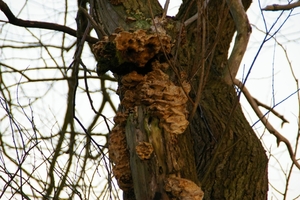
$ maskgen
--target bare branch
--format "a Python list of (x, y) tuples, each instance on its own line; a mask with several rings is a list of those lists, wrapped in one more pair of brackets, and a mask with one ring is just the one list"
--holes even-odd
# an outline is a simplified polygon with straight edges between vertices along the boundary
[[(196, 20), (197, 20), (198, 16), (199, 13), (197, 11), (197, 13), (188, 19), (184, 22), (184, 25), (187, 26)], [(203, 3), (203, 9), (201, 10), (205, 10), (207, 6), (207, 4), (208, 4), (210, 0), (205, 0)]]
[(108, 35), (105, 32), (97, 23), (92, 17), (84, 8), (80, 7), (79, 8), (79, 9), (89, 20), (91, 24), (95, 30), (97, 34), (98, 37), (100, 38), (102, 36)]
[[(39, 28), (43, 29), (54, 30), (66, 33), (72, 36), (77, 37), (77, 33), (76, 30), (72, 29), (69, 27), (53, 23), (44, 22), (36, 21), (23, 20), (15, 17), (15, 16), (11, 11), (7, 5), (4, 1), (0, 0), (0, 9), (5, 15), (8, 19), (8, 23), (18, 26), (22, 27), (33, 28)], [(98, 39), (90, 36), (86, 36), (86, 41), (91, 43), (95, 43), (99, 40)]]
[(240, 88), (247, 100), (256, 114), (269, 132), (275, 136), (277, 140), (277, 145), (281, 144), (280, 143), (280, 142), (284, 142), (286, 145), (291, 158), (293, 162), (297, 167), (299, 170), (300, 168), (300, 163), (298, 163), (291, 145), (288, 139), (286, 138), (282, 135), (271, 125), (267, 119), (263, 114), (259, 108), (257, 103), (245, 86), (242, 82), (237, 79), (234, 79), (234, 84)]
[(257, 98), (253, 98), (254, 100), (257, 104), (259, 106), (263, 107), (271, 112), (276, 116), (282, 120), (282, 125), (285, 123), (289, 123), (289, 122), (288, 120), (284, 118), (284, 116), (279, 113), (269, 106), (265, 104), (264, 104), (256, 99)]
[(286, 10), (290, 10), (292, 9), (300, 6), (300, 1), (298, 1), (293, 3), (282, 5), (275, 4), (269, 5), (262, 9), (262, 10), (267, 11), (275, 11)]
[(184, 22), (184, 25), (187, 26), (193, 22), (197, 20), (198, 16), (198, 13), (197, 13), (191, 17)]
[(237, 73), (242, 59), (246, 50), (251, 31), (251, 27), (248, 20), (245, 10), (242, 4), (241, 0), (228, 0), (226, 1), (229, 7), (232, 16), (235, 23), (237, 33), (234, 46), (228, 61), (228, 70), (226, 70), (224, 77), (225, 82), (230, 85), (231, 85), (236, 76)]

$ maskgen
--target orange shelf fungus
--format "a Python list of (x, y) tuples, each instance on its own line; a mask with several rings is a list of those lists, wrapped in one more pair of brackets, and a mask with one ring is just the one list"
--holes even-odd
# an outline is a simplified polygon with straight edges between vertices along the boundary
[[(113, 37), (107, 37), (94, 45), (93, 53), (98, 57), (98, 73), (102, 74), (109, 70), (116, 74), (120, 80), (118, 89), (121, 100), (120, 110), (114, 119), (116, 124), (110, 135), (109, 144), (109, 150), (110, 158), (113, 163), (113, 172), (121, 189), (126, 191), (133, 187), (130, 165), (130, 156), (126, 140), (125, 127), (129, 113), (135, 112), (137, 106), (142, 106), (152, 119), (149, 126), (157, 126), (155, 127), (150, 127), (151, 131), (145, 130), (149, 141), (143, 141), (138, 143), (133, 149), (140, 160), (145, 161), (153, 158), (153, 154), (162, 169), (162, 173), (166, 173), (161, 177), (166, 177), (165, 184), (165, 190), (174, 197), (178, 197), (183, 200), (189, 191), (194, 199), (202, 199), (203, 193), (199, 187), (194, 183), (188, 180), (179, 178), (167, 178), (170, 174), (179, 172), (182, 166), (179, 160), (180, 151), (178, 144), (177, 135), (183, 133), (186, 129), (189, 123), (187, 119), (188, 112), (186, 106), (188, 99), (187, 95), (191, 89), (189, 83), (182, 77), (178, 77), (180, 83), (174, 83), (166, 72), (170, 66), (166, 59), (160, 59), (160, 58), (171, 54), (172, 43), (170, 37), (164, 33), (149, 33), (144, 30), (138, 30), (134, 32), (121, 31), (113, 35)], [(143, 71), (146, 67), (147, 71)], [(152, 121), (155, 117), (156, 121)]]
[(151, 156), (154, 150), (152, 145), (150, 143), (146, 142), (143, 142), (139, 143), (136, 147), (136, 152), (139, 158), (142, 160), (150, 159)]
[(113, 168), (113, 173), (117, 180), (120, 188), (125, 191), (130, 190), (133, 186), (130, 167), (129, 160), (129, 154), (127, 148), (126, 138), (124, 132), (124, 127), (119, 125), (116, 125), (112, 130), (110, 134), (109, 145), (109, 155), (112, 162), (114, 163)]
[(132, 33), (124, 31), (119, 33), (115, 39), (116, 48), (120, 55), (122, 59), (136, 64), (140, 67), (144, 67), (148, 61), (156, 55), (161, 52), (170, 53), (171, 47), (170, 37), (167, 35), (147, 34), (146, 30), (138, 30)]
[(175, 177), (170, 177), (165, 180), (165, 190), (169, 193), (172, 198), (180, 200), (202, 200), (204, 196), (204, 193), (199, 186), (198, 186), (193, 182), (189, 180), (181, 178)]

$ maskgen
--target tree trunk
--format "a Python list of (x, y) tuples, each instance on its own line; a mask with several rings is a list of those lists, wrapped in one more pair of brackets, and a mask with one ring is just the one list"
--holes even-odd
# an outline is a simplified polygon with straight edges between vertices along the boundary
[[(94, 2), (94, 7), (96, 11), (95, 19), (102, 19), (97, 21), (105, 30), (110, 37), (106, 37), (94, 46), (94, 52), (98, 60), (98, 71), (100, 75), (108, 70), (114, 72), (119, 81), (119, 94), (121, 102), (118, 114), (115, 118), (116, 126), (111, 132), (109, 146), (110, 157), (114, 163), (113, 171), (120, 187), (124, 192), (124, 199), (202, 199), (202, 192), (200, 186), (204, 192), (204, 199), (267, 199), (267, 160), (263, 147), (243, 115), (234, 87), (226, 84), (223, 79), (224, 71), (227, 63), (228, 51), (235, 29), (230, 13), (225, 1), (210, 0), (208, 6), (200, 2), (184, 0), (176, 19), (171, 18), (161, 19), (162, 10), (156, 0), (150, 0), (104, 1)], [(182, 23), (198, 12), (198, 20), (184, 27)], [(244, 8), (248, 8), (251, 1), (243, 0)]]

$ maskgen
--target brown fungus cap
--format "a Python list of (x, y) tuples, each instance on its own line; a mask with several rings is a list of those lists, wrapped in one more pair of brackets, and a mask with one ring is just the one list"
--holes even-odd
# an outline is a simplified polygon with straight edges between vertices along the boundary
[(167, 35), (159, 34), (149, 34), (144, 30), (138, 30), (132, 33), (125, 31), (119, 33), (115, 39), (116, 49), (120, 52), (122, 57), (128, 61), (136, 64), (140, 67), (144, 67), (147, 62), (160, 52), (170, 53), (172, 44), (171, 46), (170, 37)]
[(124, 127), (119, 125), (116, 125), (112, 130), (110, 134), (109, 143), (109, 151), (110, 155), (109, 155), (112, 162), (114, 163), (113, 168), (113, 173), (118, 182), (119, 187), (124, 191), (129, 190), (133, 187), (132, 183), (132, 179), (129, 160), (129, 153), (127, 149), (127, 145), (126, 140)]

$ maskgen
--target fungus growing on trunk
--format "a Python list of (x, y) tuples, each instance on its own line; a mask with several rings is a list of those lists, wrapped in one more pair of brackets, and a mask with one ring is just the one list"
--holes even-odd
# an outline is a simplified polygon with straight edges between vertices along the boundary
[[(95, 44), (94, 48), (94, 52), (98, 57), (98, 71), (103, 72), (110, 70), (115, 73), (120, 81), (120, 86), (118, 90), (121, 99), (120, 110), (115, 118), (116, 123), (110, 136), (109, 143), (109, 152), (111, 161), (114, 162), (113, 171), (121, 189), (125, 191), (132, 190), (136, 185), (131, 183), (137, 178), (131, 176), (132, 164), (139, 169), (143, 162), (152, 162), (156, 163), (156, 169), (152, 170), (155, 177), (148, 180), (153, 183), (154, 179), (157, 183), (157, 188), (162, 192), (162, 187), (165, 183), (165, 190), (172, 196), (176, 195), (178, 186), (184, 194), (188, 196), (187, 192), (192, 191), (191, 196), (201, 196), (199, 192), (201, 189), (193, 182), (185, 179), (181, 179), (179, 173), (184, 166), (183, 158), (180, 152), (178, 135), (183, 133), (187, 127), (189, 123), (187, 119), (188, 113), (186, 106), (188, 99), (187, 95), (191, 89), (189, 83), (181, 77), (178, 77), (177, 83), (172, 82), (167, 72), (170, 72), (170, 64), (166, 59), (159, 59), (171, 54), (171, 49), (172, 45), (170, 37), (165, 34), (148, 33), (143, 30), (138, 30), (133, 33), (122, 31), (114, 35), (113, 39), (106, 39)], [(142, 141), (133, 135), (137, 133), (128, 131), (125, 127), (128, 123), (127, 119), (129, 115), (134, 119), (137, 118), (137, 107), (143, 107), (145, 114), (144, 119), (144, 123), (137, 132), (144, 134)], [(129, 148), (125, 143), (132, 140), (140, 140), (131, 143)], [(136, 162), (131, 160), (132, 156), (141, 160)], [(148, 71), (138, 72), (144, 68), (148, 68)], [(190, 185), (194, 190), (187, 189)], [(172, 179), (167, 177), (179, 176)], [(182, 194), (177, 194), (181, 197), (183, 197)]]

